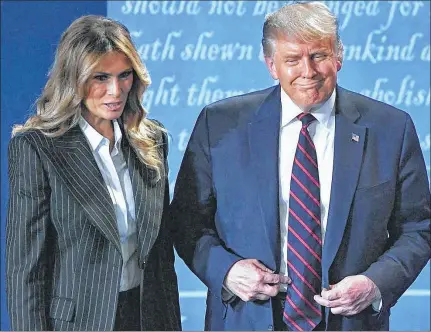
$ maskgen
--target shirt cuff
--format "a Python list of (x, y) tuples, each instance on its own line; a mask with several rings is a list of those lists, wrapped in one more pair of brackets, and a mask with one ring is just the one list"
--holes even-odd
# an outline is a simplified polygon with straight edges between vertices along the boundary
[(376, 299), (372, 302), (372, 306), (374, 310), (374, 311), (379, 312), (380, 312), (382, 306), (382, 302), (381, 295), (380, 291), (377, 289), (378, 294)]
[(224, 284), (222, 287), (221, 293), (222, 301), (225, 302), (230, 303), (235, 300), (236, 296), (236, 295), (229, 290)]

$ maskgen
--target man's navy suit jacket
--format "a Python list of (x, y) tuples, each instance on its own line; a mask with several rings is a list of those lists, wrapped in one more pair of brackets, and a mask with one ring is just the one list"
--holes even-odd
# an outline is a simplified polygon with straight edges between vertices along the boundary
[[(245, 258), (257, 259), (274, 271), (278, 271), (280, 263), (279, 204), (279, 138), (281, 107), (279, 85), (268, 89), (219, 101), (204, 108), (198, 119), (186, 150), (176, 183), (175, 192), (170, 211), (177, 228), (176, 250), (187, 264), (208, 288), (205, 328), (209, 330), (273, 330), (272, 304), (270, 300), (244, 302), (238, 298), (229, 304), (221, 300), (222, 285), (227, 272), (234, 263)], [(382, 294), (382, 307), (378, 314), (370, 306), (360, 313), (349, 317), (334, 315), (326, 308), (327, 330), (387, 330), (389, 326), (389, 310), (415, 279), (430, 257), (430, 195), (425, 165), (415, 128), (409, 115), (388, 105), (337, 87), (335, 110), (334, 164), (328, 221), (322, 256), (322, 286), (327, 287), (350, 275), (364, 274), (374, 281)]]

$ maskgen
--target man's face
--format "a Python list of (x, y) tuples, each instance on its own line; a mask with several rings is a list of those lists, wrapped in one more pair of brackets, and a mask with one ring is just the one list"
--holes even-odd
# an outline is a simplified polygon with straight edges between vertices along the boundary
[(306, 111), (325, 102), (331, 95), (336, 84), (337, 74), (342, 65), (336, 55), (333, 39), (318, 40), (313, 42), (306, 42), (295, 40), (282, 35), (276, 39), (275, 46), (275, 51), (272, 58), (265, 57), (265, 60), (272, 77), (279, 80), (281, 86), (294, 103)]

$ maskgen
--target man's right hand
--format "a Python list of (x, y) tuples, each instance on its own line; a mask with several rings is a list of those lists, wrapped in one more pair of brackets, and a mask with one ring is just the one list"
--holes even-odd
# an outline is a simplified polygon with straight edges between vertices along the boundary
[(291, 282), (289, 277), (282, 275), (276, 274), (256, 259), (245, 259), (237, 262), (233, 265), (227, 274), (224, 283), (225, 287), (244, 301), (265, 300), (277, 295), (281, 284), (290, 284)]

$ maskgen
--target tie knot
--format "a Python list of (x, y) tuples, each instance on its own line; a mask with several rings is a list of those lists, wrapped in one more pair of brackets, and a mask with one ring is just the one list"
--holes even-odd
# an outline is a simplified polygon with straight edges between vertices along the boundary
[(303, 126), (306, 127), (313, 121), (316, 120), (314, 116), (312, 114), (308, 113), (302, 113), (296, 117), (301, 121)]

